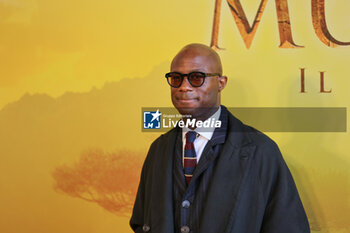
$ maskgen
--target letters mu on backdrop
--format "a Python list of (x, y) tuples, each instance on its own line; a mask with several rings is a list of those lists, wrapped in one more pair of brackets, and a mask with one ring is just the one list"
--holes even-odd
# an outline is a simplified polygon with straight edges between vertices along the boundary
[[(268, 0), (261, 0), (259, 7), (252, 26), (249, 23), (242, 6), (239, 0), (227, 0), (228, 5), (247, 49), (251, 48), (250, 47), (259, 24), (266, 5)], [(341, 42), (334, 38), (330, 33), (327, 27), (325, 15), (325, 0), (311, 0), (312, 8), (312, 23), (316, 34), (320, 41), (326, 45), (333, 48), (339, 46), (343, 46), (350, 45), (350, 42)], [(305, 46), (296, 45), (293, 40), (288, 7), (288, 0), (275, 0), (278, 22), (280, 38), (280, 48), (302, 48)], [(222, 0), (216, 0), (215, 5), (213, 26), (211, 42), (211, 47), (215, 49), (219, 49), (218, 42), (218, 38), (220, 18), (221, 4)]]

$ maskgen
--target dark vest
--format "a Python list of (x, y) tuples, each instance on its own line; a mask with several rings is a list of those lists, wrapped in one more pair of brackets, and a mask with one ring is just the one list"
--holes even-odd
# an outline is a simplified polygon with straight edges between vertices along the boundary
[(215, 129), (212, 137), (205, 146), (200, 159), (193, 174), (193, 176), (189, 185), (187, 185), (185, 180), (182, 161), (182, 150), (183, 146), (182, 141), (182, 131), (179, 127), (177, 131), (177, 136), (175, 146), (175, 150), (173, 168), (173, 192), (175, 233), (200, 233), (199, 224), (201, 220), (201, 214), (202, 208), (205, 204), (207, 190), (210, 186), (212, 171), (215, 169), (216, 159), (220, 155), (220, 151), (225, 140), (227, 132), (227, 122), (228, 120), (227, 109), (221, 105), (221, 113), (219, 119), (222, 123), (221, 128)]

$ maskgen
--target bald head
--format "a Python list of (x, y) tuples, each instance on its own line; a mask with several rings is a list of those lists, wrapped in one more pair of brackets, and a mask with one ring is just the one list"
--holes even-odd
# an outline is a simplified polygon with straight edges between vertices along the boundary
[[(190, 115), (194, 118), (204, 120), (216, 112), (220, 105), (221, 101), (221, 92), (224, 88), (227, 82), (227, 77), (222, 75), (222, 65), (218, 54), (208, 46), (200, 44), (189, 44), (180, 50), (180, 51), (174, 58), (171, 64), (171, 73), (177, 73), (177, 78), (180, 74), (184, 75), (179, 86), (171, 86), (171, 95), (173, 104), (182, 115)], [(202, 79), (198, 78), (203, 81), (201, 85), (197, 86), (192, 84), (189, 80), (188, 74), (197, 72), (204, 73), (206, 76)]]
[(198, 70), (196, 71), (211, 72), (222, 74), (222, 66), (221, 61), (219, 56), (213, 49), (208, 46), (202, 44), (194, 43), (184, 46), (186, 47), (182, 48), (172, 61), (171, 66), (171, 71), (177, 71), (174, 68), (183, 64), (184, 63), (192, 63), (195, 70), (197, 64), (201, 64), (203, 69), (205, 66), (207, 70)]

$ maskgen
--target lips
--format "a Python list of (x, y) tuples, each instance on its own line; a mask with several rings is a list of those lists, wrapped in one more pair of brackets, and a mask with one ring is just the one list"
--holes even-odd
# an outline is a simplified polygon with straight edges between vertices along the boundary
[(185, 95), (180, 95), (176, 96), (176, 99), (179, 101), (196, 101), (200, 98), (197, 97)]
[(194, 102), (198, 100), (197, 98), (182, 98), (177, 100), (180, 102), (187, 103)]

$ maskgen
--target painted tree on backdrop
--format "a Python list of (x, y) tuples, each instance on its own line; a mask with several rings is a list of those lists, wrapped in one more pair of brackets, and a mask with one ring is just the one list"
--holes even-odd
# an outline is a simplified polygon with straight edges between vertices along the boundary
[(63, 165), (56, 168), (52, 174), (55, 181), (54, 189), (58, 192), (90, 202), (96, 203), (108, 211), (120, 216), (129, 216), (131, 212), (139, 180), (139, 172), (134, 172), (141, 170), (142, 163), (144, 159), (143, 155), (133, 152), (123, 151), (116, 153), (105, 153), (99, 150), (87, 151), (82, 154), (78, 162), (71, 166)]

